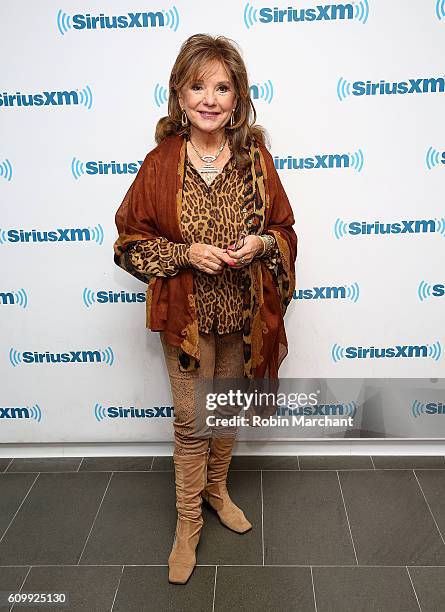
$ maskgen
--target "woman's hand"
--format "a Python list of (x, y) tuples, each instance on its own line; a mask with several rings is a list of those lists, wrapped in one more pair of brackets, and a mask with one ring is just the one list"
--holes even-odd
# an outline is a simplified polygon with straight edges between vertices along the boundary
[(192, 266), (200, 270), (209, 274), (220, 274), (223, 270), (226, 264), (234, 266), (234, 260), (222, 249), (215, 246), (202, 243), (194, 243), (190, 246), (189, 253), (189, 259)]
[[(227, 254), (235, 261), (235, 265), (233, 267), (239, 268), (250, 264), (254, 257), (263, 251), (263, 242), (259, 236), (251, 234), (245, 237), (243, 247), (235, 251), (227, 247)], [(232, 243), (229, 247), (234, 246)]]

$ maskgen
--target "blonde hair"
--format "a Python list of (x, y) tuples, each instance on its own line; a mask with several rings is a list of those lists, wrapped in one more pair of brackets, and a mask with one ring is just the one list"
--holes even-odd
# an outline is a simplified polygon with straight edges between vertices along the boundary
[(181, 121), (182, 112), (178, 98), (178, 93), (186, 83), (192, 82), (198, 79), (207, 65), (215, 60), (221, 62), (231, 79), (234, 87), (237, 101), (234, 113), (234, 125), (226, 124), (225, 128), (235, 162), (239, 170), (243, 169), (250, 163), (249, 150), (252, 141), (264, 145), (268, 134), (260, 125), (256, 125), (256, 111), (251, 98), (246, 67), (235, 42), (223, 36), (212, 37), (206, 34), (195, 34), (188, 38), (182, 45), (171, 72), (169, 84), (168, 115), (157, 122), (155, 133), (155, 140), (158, 145), (169, 135), (182, 135), (190, 132), (190, 125), (183, 127)]

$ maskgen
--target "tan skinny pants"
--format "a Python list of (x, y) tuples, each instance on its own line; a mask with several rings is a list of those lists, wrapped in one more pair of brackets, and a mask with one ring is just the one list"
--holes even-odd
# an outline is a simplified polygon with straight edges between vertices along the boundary
[(242, 331), (232, 333), (227, 334), (209, 333), (200, 333), (199, 338), (200, 351), (201, 355), (200, 366), (197, 370), (189, 372), (183, 372), (179, 369), (178, 356), (178, 348), (167, 343), (161, 331), (160, 336), (169, 377), (174, 405), (174, 426), (175, 449), (178, 454), (196, 454), (207, 448), (208, 439), (214, 436), (229, 436), (236, 437), (237, 426), (225, 426), (221, 428), (212, 428), (206, 424), (206, 417), (210, 415), (228, 417), (240, 414), (241, 406), (218, 408), (211, 412), (205, 408), (205, 395), (208, 391), (212, 391), (212, 380), (218, 379), (217, 390), (221, 391), (220, 379), (242, 379), (244, 366), (243, 355)]

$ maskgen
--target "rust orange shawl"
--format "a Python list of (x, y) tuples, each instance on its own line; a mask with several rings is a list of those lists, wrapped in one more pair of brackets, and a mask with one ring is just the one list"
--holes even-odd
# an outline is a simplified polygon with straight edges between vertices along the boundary
[[(173, 277), (142, 276), (134, 271), (128, 261), (126, 251), (135, 241), (153, 239), (162, 236), (173, 242), (184, 243), (180, 228), (180, 220), (186, 147), (186, 140), (181, 136), (169, 136), (147, 155), (115, 216), (119, 236), (114, 245), (114, 260), (117, 265), (147, 283), (146, 306), (146, 326), (153, 331), (164, 331), (167, 342), (179, 348), (180, 368), (186, 371), (199, 366), (199, 335), (193, 285), (193, 268), (183, 268)], [(244, 376), (248, 378), (277, 378), (280, 365), (288, 350), (283, 318), (295, 288), (295, 263), (297, 248), (297, 237), (293, 229), (294, 218), (290, 204), (273, 163), (272, 157), (265, 147), (253, 143), (250, 148), (251, 166), (245, 174), (251, 186), (247, 203), (246, 233), (270, 232), (275, 236), (280, 253), (278, 267), (272, 272), (260, 258), (250, 264), (250, 292), (245, 297), (243, 326)]]

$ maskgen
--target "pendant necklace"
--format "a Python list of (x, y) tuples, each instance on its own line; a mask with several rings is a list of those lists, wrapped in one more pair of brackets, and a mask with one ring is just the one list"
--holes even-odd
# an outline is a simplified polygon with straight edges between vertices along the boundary
[(225, 137), (221, 145), (217, 151), (216, 155), (206, 155), (202, 156), (196, 148), (190, 138), (190, 142), (198, 157), (206, 164), (198, 170), (208, 186), (209, 186), (219, 171), (213, 164), (221, 153), (227, 141), (227, 137)]

